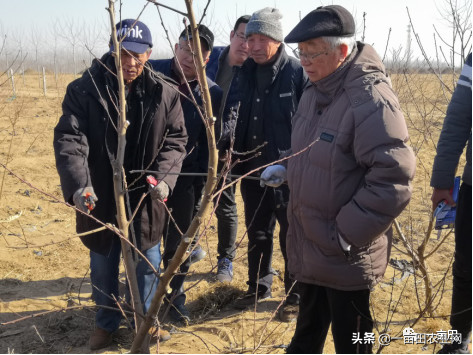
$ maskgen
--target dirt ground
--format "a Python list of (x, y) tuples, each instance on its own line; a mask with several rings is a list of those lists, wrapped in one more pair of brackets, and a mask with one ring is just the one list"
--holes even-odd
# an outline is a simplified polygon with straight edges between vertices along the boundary
[[(48, 92), (44, 97), (37, 74), (29, 74), (22, 82), (22, 76), (17, 78), (17, 93), (14, 97), (7, 83), (0, 87), (0, 162), (8, 167), (14, 174), (0, 168), (0, 353), (89, 353), (88, 338), (94, 327), (94, 309), (91, 294), (88, 251), (74, 235), (75, 219), (74, 212), (61, 203), (62, 196), (55, 164), (52, 145), (53, 129), (61, 114), (61, 104), (67, 83), (71, 80), (72, 76), (59, 76), (57, 84), (52, 74), (48, 78)], [(238, 238), (240, 245), (234, 265), (235, 278), (231, 284), (223, 286), (215, 282), (214, 269), (216, 262), (216, 221), (213, 217), (206, 236), (201, 243), (208, 254), (205, 259), (192, 266), (185, 285), (188, 289), (188, 305), (192, 318), (191, 324), (185, 328), (171, 323), (165, 317), (162, 324), (173, 334), (171, 340), (151, 348), (151, 352), (172, 353), (284, 353), (284, 347), (289, 344), (295, 328), (295, 323), (282, 323), (273, 316), (284, 294), (281, 276), (275, 277), (273, 297), (258, 304), (257, 309), (244, 312), (235, 310), (231, 302), (246, 290), (246, 241), (241, 197), (238, 190), (239, 225)], [(408, 273), (409, 257), (400, 253), (403, 248), (399, 241), (395, 241), (392, 258), (401, 261), (396, 268), (389, 266), (384, 281), (375, 288), (372, 295), (372, 313), (377, 322), (375, 336), (386, 333), (399, 338), (383, 349), (383, 353), (431, 353), (439, 349), (432, 344), (403, 344), (402, 329), (418, 317), (424, 291), (423, 280)], [(448, 269), (452, 259), (453, 236), (428, 260), (434, 285), (447, 275), (445, 284), (441, 283), (435, 303), (435, 313), (431, 318), (425, 317), (414, 325), (416, 333), (432, 333), (449, 329), (448, 316), (450, 307), (451, 279)], [(416, 178), (413, 202), (400, 219), (401, 225), (409, 229), (408, 236), (425, 233), (428, 180), (422, 175)], [(129, 350), (133, 335), (124, 321), (122, 327), (114, 336), (114, 344), (99, 353), (124, 353)], [(284, 267), (278, 241), (275, 245), (273, 268), (282, 276)], [(333, 354), (334, 348), (329, 334), (324, 352)], [(438, 242), (434, 236), (428, 246), (433, 248)], [(404, 273), (398, 269), (404, 265)], [(376, 341), (375, 352), (380, 344)]]

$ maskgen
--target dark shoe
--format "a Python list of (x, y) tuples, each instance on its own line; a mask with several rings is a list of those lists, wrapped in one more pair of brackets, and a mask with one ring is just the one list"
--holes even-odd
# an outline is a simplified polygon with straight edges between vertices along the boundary
[(90, 350), (96, 350), (104, 348), (111, 344), (112, 340), (112, 334), (109, 332), (105, 330), (97, 327), (91, 335), (89, 340), (89, 344)]
[(171, 338), (171, 334), (167, 331), (161, 328), (157, 329), (156, 327), (151, 327), (149, 331), (149, 333), (151, 336), (151, 340), (157, 342), (155, 341), (159, 340), (159, 342), (164, 342), (170, 339)]
[(291, 322), (297, 320), (297, 319), (299, 312), (299, 304), (291, 304), (287, 302), (287, 299), (281, 306), (278, 311), (278, 317), (280, 321), (285, 322)]
[(271, 290), (269, 289), (265, 291), (261, 292), (260, 290), (256, 295), (256, 293), (251, 287), (246, 293), (245, 295), (235, 300), (234, 307), (237, 309), (243, 310), (247, 308), (255, 305), (255, 301), (259, 303), (259, 302), (263, 300), (271, 297)]
[(186, 326), (189, 324), (190, 320), (190, 314), (186, 307), (183, 304), (177, 305), (172, 304), (169, 311), (169, 315), (174, 322), (182, 323)]
[(207, 254), (201, 247), (199, 244), (190, 254), (189, 259), (189, 265), (191, 265), (198, 262), (203, 259), (204, 259)]
[(225, 258), (222, 258), (218, 260), (218, 268), (216, 277), (219, 282), (231, 282), (233, 278), (233, 268), (232, 263), (229, 259)]
[(455, 343), (453, 344), (446, 344), (436, 353), (439, 354), (467, 354), (471, 353), (468, 348), (468, 344), (461, 344)]

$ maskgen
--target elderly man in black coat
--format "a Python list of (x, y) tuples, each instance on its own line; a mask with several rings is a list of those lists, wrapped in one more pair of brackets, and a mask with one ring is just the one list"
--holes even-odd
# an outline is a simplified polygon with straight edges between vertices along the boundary
[[(123, 77), (126, 85), (127, 119), (129, 126), (126, 133), (124, 164), (128, 190), (126, 203), (129, 212), (136, 209), (142, 196), (149, 188), (144, 176), (129, 173), (133, 170), (149, 169), (155, 171), (159, 183), (144, 199), (137, 209), (130, 231), (135, 237), (138, 247), (157, 270), (161, 261), (160, 244), (166, 213), (163, 203), (174, 186), (184, 158), (187, 135), (178, 92), (157, 77), (146, 63), (151, 53), (152, 41), (148, 27), (140, 21), (128, 19), (116, 25), (118, 36), (123, 39), (120, 50)], [(78, 233), (92, 230), (100, 227), (88, 214), (105, 223), (117, 224), (113, 183), (113, 171), (111, 163), (116, 157), (117, 148), (118, 94), (118, 84), (114, 59), (110, 52), (95, 61), (83, 76), (69, 84), (63, 103), (63, 113), (54, 131), (54, 145), (57, 167), (65, 200), (84, 213), (76, 213), (76, 228)], [(116, 307), (114, 298), (118, 299), (118, 278), (121, 247), (119, 238), (107, 229), (82, 237), (82, 241), (90, 250), (93, 297), (99, 308), (96, 315), (96, 329), (90, 337), (90, 349), (94, 350), (106, 347), (112, 340), (111, 334), (118, 329), (122, 314)], [(146, 313), (159, 281), (150, 266), (138, 255), (138, 263), (136, 272), (141, 299)]]

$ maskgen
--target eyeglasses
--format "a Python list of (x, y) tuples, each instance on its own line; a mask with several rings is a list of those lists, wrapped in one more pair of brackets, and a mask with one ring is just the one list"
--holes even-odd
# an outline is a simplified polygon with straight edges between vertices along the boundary
[(248, 42), (247, 38), (242, 34), (241, 33), (235, 32), (235, 36), (243, 42), (245, 43)]
[(312, 54), (308, 53), (305, 53), (296, 48), (296, 49), (293, 50), (295, 57), (301, 60), (303, 60), (303, 59), (311, 63), (319, 56), (322, 55), (328, 55), (328, 52), (321, 52)]

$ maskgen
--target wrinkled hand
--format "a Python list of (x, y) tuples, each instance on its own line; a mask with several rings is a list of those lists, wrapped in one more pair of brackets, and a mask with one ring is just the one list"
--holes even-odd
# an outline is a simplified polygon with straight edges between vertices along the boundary
[(269, 186), (272, 187), (279, 187), (287, 178), (287, 171), (285, 167), (281, 165), (273, 165), (266, 168), (261, 175), (260, 179), (260, 183), (261, 187)]
[(151, 188), (150, 192), (152, 199), (156, 200), (165, 201), (167, 198), (169, 194), (169, 187), (164, 181), (160, 181), (155, 187)]
[(438, 189), (434, 188), (431, 198), (432, 203), (433, 205), (433, 209), (435, 209), (441, 201), (445, 200), (448, 205), (454, 206), (456, 204), (455, 203), (449, 189)]
[(95, 209), (95, 203), (98, 199), (92, 187), (84, 187), (86, 188), (81, 188), (76, 191), (73, 195), (73, 201), (76, 208), (85, 213), (89, 214), (91, 210)]

